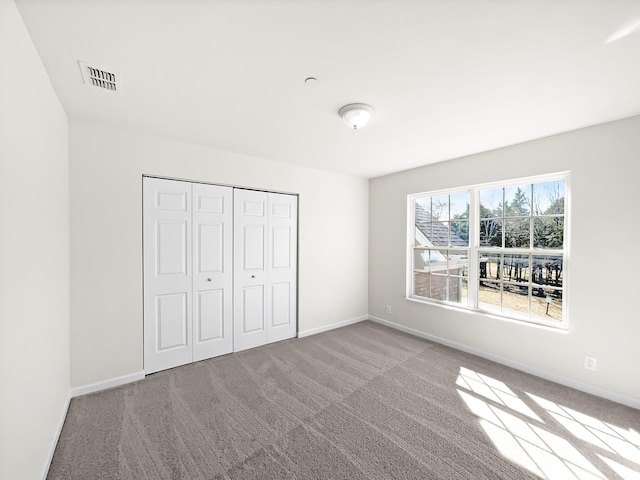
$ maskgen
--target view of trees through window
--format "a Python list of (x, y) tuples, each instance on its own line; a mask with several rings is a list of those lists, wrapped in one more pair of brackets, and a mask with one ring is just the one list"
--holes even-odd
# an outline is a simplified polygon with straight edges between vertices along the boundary
[(472, 187), (465, 191), (431, 195), (413, 196), (413, 212), (415, 223), (415, 240), (413, 248), (413, 275), (412, 296), (450, 303), (497, 313), (513, 318), (518, 318), (544, 323), (563, 322), (564, 273), (566, 179), (558, 178), (536, 182)]

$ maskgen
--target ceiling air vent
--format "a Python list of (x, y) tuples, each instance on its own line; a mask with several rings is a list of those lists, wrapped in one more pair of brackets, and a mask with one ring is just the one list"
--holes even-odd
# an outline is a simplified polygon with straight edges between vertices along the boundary
[(79, 61), (80, 66), (85, 84), (116, 92), (122, 90), (121, 80), (121, 76), (119, 73), (115, 73), (104, 68), (99, 68), (88, 64), (88, 63)]

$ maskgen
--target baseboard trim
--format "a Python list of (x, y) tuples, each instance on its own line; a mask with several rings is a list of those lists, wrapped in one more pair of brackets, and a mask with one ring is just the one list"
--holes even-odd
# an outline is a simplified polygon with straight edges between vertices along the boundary
[(93, 393), (115, 387), (134, 382), (142, 379), (146, 376), (144, 371), (141, 371), (130, 374), (106, 380), (74, 388), (71, 389), (71, 397), (74, 398), (83, 395)]
[(557, 383), (566, 386), (634, 408), (640, 409), (640, 399), (632, 397), (602, 388), (598, 386), (560, 375), (544, 370), (497, 355), (456, 342), (410, 328), (388, 320), (370, 315), (369, 320), (409, 334), (490, 360), (507, 366)]
[(43, 480), (46, 480), (53, 458), (63, 427), (69, 408), (72, 396), (69, 394), (66, 399), (63, 408), (61, 415), (58, 422), (57, 427), (52, 438), (51, 443), (47, 457), (44, 465), (42, 469), (40, 478)]
[(367, 314), (362, 316), (358, 317), (334, 323), (324, 326), (306, 330), (298, 332), (298, 338), (302, 338), (308, 336), (328, 331), (345, 326), (361, 322), (370, 318)]

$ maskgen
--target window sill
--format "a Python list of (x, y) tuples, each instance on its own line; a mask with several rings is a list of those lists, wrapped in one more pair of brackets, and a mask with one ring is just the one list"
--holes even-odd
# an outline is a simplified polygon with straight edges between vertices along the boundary
[(411, 296), (407, 296), (406, 299), (412, 302), (420, 304), (438, 307), (484, 318), (488, 318), (514, 324), (537, 328), (558, 333), (569, 333), (569, 327), (567, 323), (555, 324), (538, 322), (531, 320), (511, 317), (487, 310), (480, 309), (431, 300), (420, 297)]

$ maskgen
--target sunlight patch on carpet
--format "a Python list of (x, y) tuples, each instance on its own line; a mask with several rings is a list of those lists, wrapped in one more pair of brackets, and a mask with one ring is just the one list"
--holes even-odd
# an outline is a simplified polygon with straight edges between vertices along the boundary
[[(608, 455), (606, 463), (613, 471), (636, 472), (609, 457), (618, 455), (622, 458), (634, 458), (640, 451), (635, 443), (625, 440), (625, 436), (605, 423), (530, 394), (527, 395), (546, 413), (550, 421), (555, 421), (575, 436), (578, 441), (573, 443), (555, 434), (547, 423), (511, 389), (500, 381), (461, 366), (457, 381), (458, 393), (472, 413), (478, 417), (480, 424), (501, 455), (542, 478), (551, 479), (602, 480), (608, 477), (589, 461), (580, 451), (580, 441), (586, 441), (602, 449)], [(626, 437), (636, 438), (631, 432)]]

